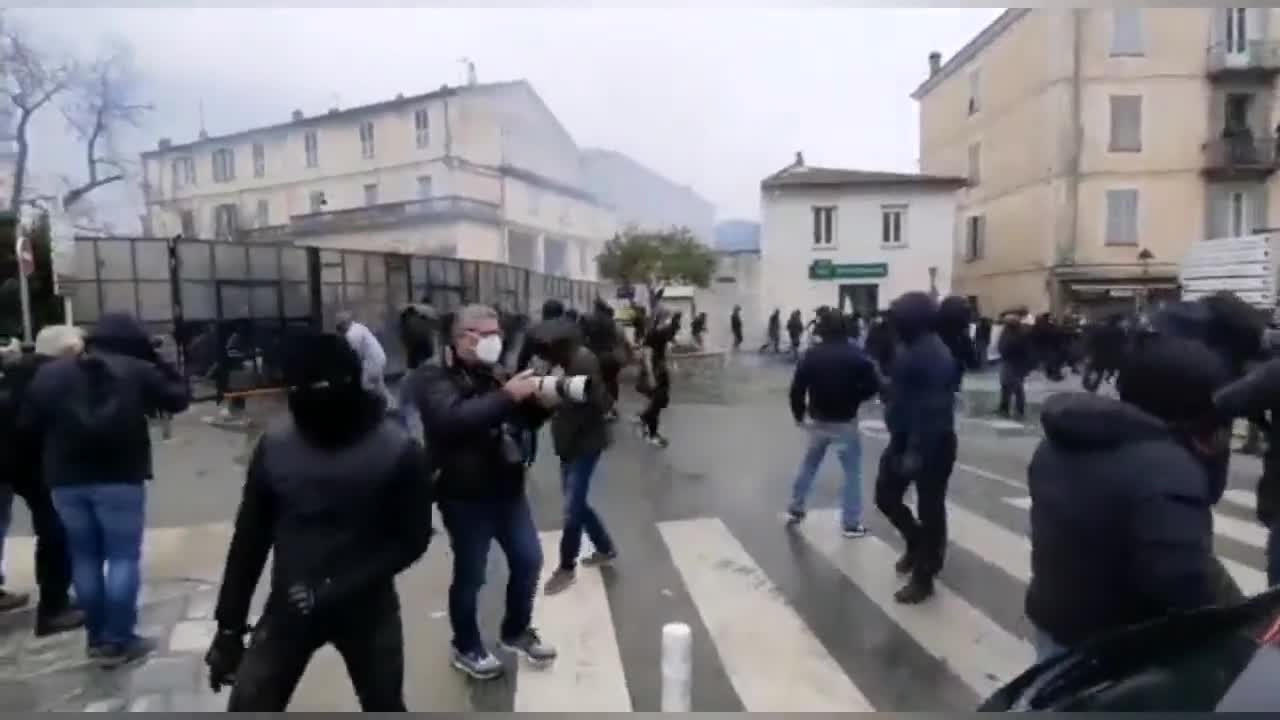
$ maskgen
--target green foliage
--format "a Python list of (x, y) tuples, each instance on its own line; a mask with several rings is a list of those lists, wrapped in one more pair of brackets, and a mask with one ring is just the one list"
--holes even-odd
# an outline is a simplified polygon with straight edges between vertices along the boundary
[[(28, 279), (32, 305), (33, 332), (46, 325), (60, 323), (62, 319), (62, 302), (53, 293), (50, 226), (46, 215), (41, 215), (39, 220), (31, 226), (22, 229), (28, 240), (33, 242), (36, 268)], [(0, 337), (11, 336), (20, 338), (22, 334), (22, 325), (20, 291), (14, 233), (18, 230), (12, 221), (0, 217)]]
[(716, 266), (716, 259), (712, 250), (698, 241), (687, 228), (673, 228), (664, 232), (645, 231), (630, 227), (607, 242), (604, 252), (597, 259), (600, 277), (626, 285), (644, 284), (651, 294), (669, 285), (690, 285), (703, 288), (709, 286)]

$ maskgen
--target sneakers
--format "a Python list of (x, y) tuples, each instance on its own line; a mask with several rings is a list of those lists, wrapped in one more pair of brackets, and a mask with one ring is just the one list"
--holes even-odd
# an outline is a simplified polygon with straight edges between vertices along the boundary
[(558, 654), (554, 647), (543, 642), (535, 629), (529, 628), (520, 635), (514, 638), (501, 640), (500, 645), (503, 649), (516, 654), (521, 655), (534, 664), (547, 664), (555, 660)]
[(504, 669), (500, 660), (484, 649), (468, 652), (461, 652), (455, 646), (452, 650), (451, 664), (454, 668), (478, 680), (488, 680), (497, 678), (503, 674)]
[(669, 441), (660, 434), (654, 433), (646, 436), (646, 439), (649, 444), (655, 447), (661, 448), (665, 448), (669, 446)]
[(574, 568), (557, 568), (544, 585), (544, 594), (549, 595), (554, 595), (565, 590), (573, 584), (576, 580), (576, 573)]
[(866, 536), (868, 531), (861, 523), (843, 527), (843, 536), (846, 538), (860, 538)]
[(595, 550), (588, 556), (579, 561), (581, 565), (589, 567), (600, 567), (612, 565), (618, 556), (617, 550), (607, 553)]
[(0, 589), (0, 612), (8, 612), (20, 609), (26, 606), (30, 600), (30, 595), (26, 593), (13, 593), (6, 590)]
[(35, 633), (36, 637), (44, 637), (80, 628), (85, 624), (85, 613), (80, 609), (73, 607), (68, 607), (58, 612), (39, 613), (36, 620)]
[(788, 510), (786, 513), (786, 525), (793, 526), (803, 522), (806, 516), (806, 512), (799, 510)]
[[(158, 643), (153, 639), (139, 636), (126, 645), (109, 644), (99, 647), (95, 658), (103, 668), (115, 668), (141, 660), (145, 658), (157, 649)], [(90, 657), (94, 657), (92, 648)]]

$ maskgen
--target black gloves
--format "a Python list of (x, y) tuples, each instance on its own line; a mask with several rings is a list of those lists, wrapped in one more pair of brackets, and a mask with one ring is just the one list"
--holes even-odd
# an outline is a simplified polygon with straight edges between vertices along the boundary
[(218, 693), (223, 687), (232, 685), (245, 651), (244, 630), (229, 630), (220, 628), (217, 633), (205, 657), (205, 662), (209, 669), (209, 683), (213, 692)]
[(316, 593), (312, 587), (303, 583), (295, 583), (288, 588), (285, 599), (287, 606), (293, 613), (304, 617), (308, 616), (315, 610), (316, 602)]

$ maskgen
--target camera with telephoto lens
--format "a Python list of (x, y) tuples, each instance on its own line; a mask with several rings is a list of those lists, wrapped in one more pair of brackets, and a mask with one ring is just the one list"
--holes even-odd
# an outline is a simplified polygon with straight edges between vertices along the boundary
[(535, 378), (537, 386), (536, 396), (550, 402), (559, 399), (574, 403), (583, 403), (588, 399), (591, 379), (585, 375), (577, 376), (542, 376)]

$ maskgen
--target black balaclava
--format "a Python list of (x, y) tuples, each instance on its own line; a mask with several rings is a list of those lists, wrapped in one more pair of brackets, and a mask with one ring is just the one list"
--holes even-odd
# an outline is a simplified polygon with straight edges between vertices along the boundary
[(890, 317), (896, 337), (905, 343), (910, 344), (920, 337), (933, 331), (937, 316), (937, 304), (933, 297), (926, 292), (907, 292), (892, 302), (890, 309)]
[(360, 360), (346, 339), (334, 333), (308, 333), (287, 340), (283, 349), (282, 373), (286, 388), (289, 409), (295, 426), (308, 442), (319, 447), (336, 448), (353, 443), (376, 426), (383, 414), (382, 400), (362, 387)]
[(562, 302), (556, 299), (548, 299), (543, 304), (541, 311), (541, 319), (545, 321), (560, 317), (565, 314), (565, 308)]

